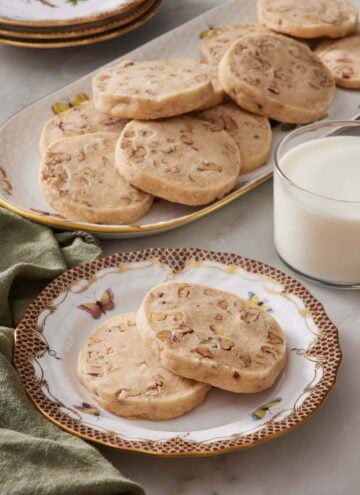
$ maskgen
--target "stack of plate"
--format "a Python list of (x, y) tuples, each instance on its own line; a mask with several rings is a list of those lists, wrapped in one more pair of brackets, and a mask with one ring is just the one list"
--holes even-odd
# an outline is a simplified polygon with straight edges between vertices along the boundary
[(90, 44), (120, 36), (140, 26), (155, 15), (163, 0), (24, 0), (0, 0), (0, 43), (17, 46), (36, 48), (55, 48)]

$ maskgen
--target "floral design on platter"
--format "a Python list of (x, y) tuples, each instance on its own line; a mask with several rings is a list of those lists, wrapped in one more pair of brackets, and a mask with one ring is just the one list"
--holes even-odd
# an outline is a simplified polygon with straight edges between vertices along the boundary
[(10, 196), (12, 195), (13, 187), (7, 176), (7, 174), (5, 170), (0, 165), (0, 191), (2, 191), (6, 196)]
[(253, 292), (249, 291), (248, 294), (248, 300), (256, 304), (264, 310), (264, 311), (269, 312), (273, 312), (273, 310), (270, 306), (266, 304), (267, 302), (267, 300), (266, 299), (262, 300)]
[(100, 415), (100, 411), (97, 407), (83, 401), (81, 405), (74, 405), (74, 408), (79, 411), (83, 413), (93, 415), (97, 417), (101, 416)]
[(52, 104), (51, 109), (54, 114), (57, 115), (60, 113), (64, 112), (72, 108), (80, 105), (91, 98), (85, 93), (78, 93), (71, 101), (65, 102), (56, 102)]
[(72, 5), (72, 6), (76, 6), (81, 2), (86, 1), (88, 0), (66, 0), (66, 3), (68, 3)]
[(206, 38), (207, 37), (211, 37), (214, 33), (214, 28), (210, 27), (206, 30), (204, 30), (199, 33), (199, 38), (202, 39)]
[(112, 289), (108, 288), (103, 294), (100, 300), (94, 301), (96, 302), (84, 303), (76, 307), (90, 314), (94, 319), (98, 319), (101, 315), (107, 313), (105, 312), (114, 309), (114, 295)]
[[(35, 2), (39, 3), (47, 7), (54, 8), (58, 8), (59, 6), (51, 2), (53, 1), (49, 0), (35, 0)], [(73, 6), (77, 6), (80, 2), (86, 1), (88, 0), (65, 0), (65, 3), (69, 4)], [(27, 2), (31, 1), (32, 0), (27, 0)]]
[(282, 398), (278, 397), (270, 401), (269, 401), (263, 404), (251, 414), (252, 419), (256, 420), (257, 421), (263, 419), (270, 410), (272, 408), (279, 404), (282, 400)]

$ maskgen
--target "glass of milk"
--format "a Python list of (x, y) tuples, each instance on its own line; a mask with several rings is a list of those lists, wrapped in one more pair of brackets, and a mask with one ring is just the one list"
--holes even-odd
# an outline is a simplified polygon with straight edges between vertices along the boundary
[(313, 124), (299, 128), (287, 135), (278, 146), (275, 155), (274, 186), (274, 234), (276, 250), (284, 262), (297, 272), (319, 282), (332, 286), (348, 288), (360, 288), (360, 121), (328, 121)]

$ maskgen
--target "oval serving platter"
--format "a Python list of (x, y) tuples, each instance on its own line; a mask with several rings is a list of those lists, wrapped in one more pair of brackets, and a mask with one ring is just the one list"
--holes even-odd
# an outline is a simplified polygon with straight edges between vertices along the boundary
[[(162, 200), (156, 201), (150, 211), (134, 225), (101, 225), (72, 221), (63, 217), (52, 210), (42, 196), (38, 179), (40, 155), (38, 149), (38, 143), (43, 123), (52, 116), (51, 107), (56, 102), (69, 102), (79, 93), (91, 94), (91, 82), (94, 72), (38, 101), (13, 116), (0, 127), (0, 144), (2, 152), (0, 163), (0, 204), (25, 217), (38, 222), (63, 229), (76, 230), (81, 229), (95, 234), (100, 237), (121, 238), (150, 235), (166, 231), (181, 226), (205, 216), (238, 198), (267, 180), (272, 176), (273, 164), (271, 160), (265, 165), (250, 173), (240, 176), (236, 188), (222, 199), (203, 207), (189, 207), (166, 202)], [(106, 66), (118, 63), (121, 59), (145, 60), (182, 57), (200, 58), (199, 36), (208, 31), (210, 26), (217, 26), (237, 22), (253, 22), (256, 18), (256, 6), (252, 0), (234, 0), (210, 11), (169, 32), (116, 60)], [(326, 118), (330, 120), (346, 120), (358, 117), (360, 100), (358, 91), (337, 88), (335, 99)], [(276, 126), (273, 130), (273, 150), (287, 131), (295, 127), (285, 124)]]
[[(228, 253), (212, 252), (192, 248), (176, 249), (154, 248), (136, 252), (120, 253), (71, 269), (50, 283), (30, 305), (16, 331), (14, 362), (24, 387), (34, 403), (45, 416), (64, 429), (82, 438), (119, 449), (158, 455), (178, 456), (213, 455), (254, 446), (287, 433), (307, 420), (317, 411), (334, 385), (341, 359), (341, 352), (336, 328), (329, 319), (320, 303), (298, 282), (288, 275), (263, 263)], [(286, 368), (272, 389), (256, 394), (238, 394), (212, 389), (203, 405), (179, 418), (158, 422), (120, 418), (98, 406), (79, 381), (76, 372), (77, 357), (88, 336), (102, 321), (119, 313), (136, 311), (148, 289), (155, 285), (170, 280), (200, 283), (230, 291), (255, 302), (277, 319), (282, 327), (288, 342), (288, 356)], [(109, 288), (113, 293), (113, 308), (96, 320), (77, 306), (84, 303), (98, 300)]]

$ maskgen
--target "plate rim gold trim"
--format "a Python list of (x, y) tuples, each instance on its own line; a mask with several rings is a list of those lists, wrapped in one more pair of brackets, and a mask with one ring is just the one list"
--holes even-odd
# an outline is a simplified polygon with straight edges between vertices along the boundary
[(156, 224), (150, 224), (142, 226), (138, 225), (134, 225), (116, 226), (108, 227), (104, 224), (98, 225), (94, 224), (90, 227), (79, 222), (67, 221), (58, 218), (43, 216), (15, 206), (10, 203), (4, 198), (0, 196), (0, 205), (18, 214), (27, 219), (35, 221), (42, 224), (74, 230), (83, 230), (90, 233), (106, 233), (110, 234), (125, 233), (141, 233), (158, 231), (159, 233), (163, 231), (182, 226), (204, 217), (239, 198), (268, 180), (274, 175), (272, 171), (251, 182), (246, 186), (234, 192), (222, 199), (200, 210), (186, 216)]
[[(310, 298), (311, 303), (306, 303), (306, 306), (325, 317), (324, 325), (329, 324), (336, 331), (328, 337), (331, 338), (333, 348), (337, 350), (337, 358), (328, 378), (329, 383), (327, 388), (323, 390), (314, 409), (306, 414), (302, 419), (298, 419), (295, 424), (288, 425), (281, 431), (270, 433), (244, 444), (230, 446), (222, 448), (215, 447), (211, 450), (198, 452), (190, 449), (186, 451), (176, 452), (166, 452), (159, 450), (144, 449), (140, 447), (118, 446), (104, 440), (76, 431), (50, 416), (41, 406), (29, 390), (24, 389), (36, 407), (45, 417), (64, 430), (80, 438), (121, 451), (135, 452), (160, 457), (206, 457), (250, 448), (279, 437), (292, 431), (306, 422), (316, 414), (336, 385), (340, 365), (343, 357), (340, 342), (339, 331), (328, 315), (322, 303), (300, 282), (290, 275), (268, 264), (230, 252), (216, 251), (187, 247), (189, 248), (152, 248), (115, 253), (102, 259), (89, 262), (82, 265), (83, 269), (98, 264), (97, 271), (106, 268), (107, 264), (118, 263), (118, 257), (124, 257), (131, 253), (137, 259), (141, 260), (158, 259), (162, 252), (166, 258), (170, 253), (181, 254), (187, 259), (199, 257), (203, 260), (213, 260), (227, 256), (239, 266), (253, 273), (261, 273), (266, 276), (263, 272), (269, 269), (273, 278), (275, 273), (277, 277), (285, 287), (286, 292), (293, 293), (304, 302), (304, 298)], [(12, 361), (20, 377), (21, 373), (17, 365), (16, 354), (19, 326), (23, 324), (22, 332), (26, 329), (22, 320), (15, 331), (15, 342)], [(46, 287), (29, 305), (24, 316), (31, 310), (31, 306), (37, 303)], [(62, 279), (67, 272), (73, 272), (77, 275), (80, 267), (71, 268), (54, 280)], [(295, 281), (296, 286), (293, 291), (287, 286)], [(223, 261), (218, 261), (223, 264), (228, 264), (227, 260)], [(260, 265), (255, 269), (253, 265)], [(53, 280), (49, 285), (55, 284)], [(302, 294), (297, 294), (300, 289)], [(61, 280), (61, 285), (65, 282)]]
[(65, 41), (61, 41), (37, 42), (33, 42), (19, 41), (15, 39), (0, 37), (0, 44), (11, 46), (26, 48), (49, 49), (64, 48), (68, 48), (76, 46), (84, 46), (109, 40), (126, 34), (142, 26), (153, 17), (154, 17), (160, 8), (164, 0), (155, 0), (154, 4), (142, 15), (136, 19), (118, 28), (107, 32), (81, 39), (70, 39)]
[(17, 26), (22, 26), (41, 27), (50, 26), (59, 27), (90, 22), (94, 22), (114, 16), (118, 14), (124, 14), (133, 7), (138, 4), (140, 4), (145, 0), (129, 0), (129, 4), (127, 6), (119, 7), (111, 11), (107, 11), (102, 13), (95, 16), (83, 17), (75, 17), (71, 20), (55, 21), (47, 20), (39, 21), (25, 20), (21, 21), (5, 17), (0, 17), (0, 23)]
[(134, 22), (148, 12), (156, 2), (156, 0), (144, 0), (141, 4), (136, 7), (129, 13), (118, 16), (113, 16), (114, 20), (110, 22), (105, 22), (99, 26), (70, 31), (61, 32), (57, 31), (42, 32), (14, 31), (3, 29), (0, 23), (0, 35), (11, 39), (15, 38), (22, 39), (27, 43), (27, 40), (41, 40), (50, 41), (58, 39), (66, 41), (69, 38), (74, 39), (103, 33)]
[[(220, 450), (216, 450), (208, 452), (201, 452), (201, 453), (193, 451), (177, 453), (172, 453), (150, 452), (146, 450), (138, 448), (122, 447), (117, 447), (102, 440), (96, 439), (84, 434), (75, 431), (53, 418), (39, 406), (33, 396), (26, 390), (25, 391), (27, 395), (40, 413), (44, 415), (46, 418), (66, 432), (89, 442), (112, 449), (116, 451), (137, 453), (154, 457), (174, 457), (181, 458), (204, 457), (213, 457), (225, 454), (249, 449), (283, 436), (290, 433), (310, 420), (314, 415), (318, 413), (320, 408), (322, 407), (337, 383), (338, 375), (338, 371), (342, 361), (342, 354), (336, 371), (336, 377), (332, 385), (315, 410), (313, 411), (305, 418), (285, 431), (278, 432), (259, 439), (250, 444), (241, 447), (237, 446), (230, 447)], [(13, 363), (16, 370), (18, 372), (16, 365)]]

